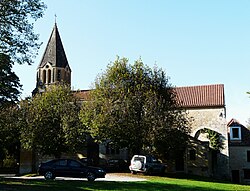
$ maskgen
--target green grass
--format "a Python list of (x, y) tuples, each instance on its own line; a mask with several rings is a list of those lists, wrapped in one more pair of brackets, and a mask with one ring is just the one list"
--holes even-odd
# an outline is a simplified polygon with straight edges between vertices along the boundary
[[(212, 181), (208, 179), (194, 177), (188, 179), (184, 177), (178, 178), (150, 176), (142, 176), (142, 177), (147, 179), (147, 181), (139, 182), (115, 182), (97, 181), (93, 182), (81, 181), (69, 181), (57, 180), (53, 181), (37, 180), (26, 180), (4, 179), (0, 179), (0, 190), (3, 191), (64, 191), (62, 190), (71, 191), (86, 191), (84, 190), (93, 191), (98, 190), (103, 191), (120, 190), (155, 191), (159, 190), (172, 191), (188, 191), (186, 190), (195, 191), (223, 191), (221, 190), (230, 191), (250, 191), (250, 186), (244, 185), (231, 184), (226, 182), (218, 182)], [(139, 177), (141, 175), (136, 175)]]

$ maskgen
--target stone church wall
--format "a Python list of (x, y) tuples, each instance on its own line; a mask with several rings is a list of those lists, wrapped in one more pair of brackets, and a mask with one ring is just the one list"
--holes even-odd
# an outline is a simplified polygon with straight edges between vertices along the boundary
[(229, 159), (228, 140), (227, 125), (225, 115), (225, 108), (209, 108), (205, 109), (191, 109), (187, 110), (188, 114), (188, 115), (191, 119), (191, 124), (192, 128), (191, 132), (191, 136), (199, 138), (197, 139), (203, 141), (208, 141), (206, 135), (202, 134), (197, 137), (197, 132), (205, 128), (208, 129), (215, 131), (221, 134), (221, 137), (223, 141), (223, 146), (224, 148), (218, 153), (216, 159), (212, 162), (217, 165), (215, 166), (213, 170), (213, 176), (228, 179), (229, 177)]

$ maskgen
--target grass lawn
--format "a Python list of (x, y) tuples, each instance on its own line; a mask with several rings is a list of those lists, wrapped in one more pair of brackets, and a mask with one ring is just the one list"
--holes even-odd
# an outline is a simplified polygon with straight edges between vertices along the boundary
[[(24, 180), (6, 179), (0, 178), (0, 190), (3, 191), (65, 191), (86, 191), (84, 190), (92, 191), (99, 190), (103, 191), (120, 190), (127, 190), (150, 191), (162, 190), (169, 191), (190, 191), (217, 191), (221, 190), (230, 191), (250, 191), (250, 186), (244, 185), (240, 185), (232, 184), (225, 182), (215, 182), (213, 181), (209, 182), (208, 179), (192, 178), (173, 178), (169, 177), (145, 176), (141, 177), (148, 179), (147, 181), (137, 182), (113, 182), (99, 181), (91, 182), (83, 181), (63, 180), (48, 181), (42, 180)], [(135, 175), (139, 177), (141, 175)]]

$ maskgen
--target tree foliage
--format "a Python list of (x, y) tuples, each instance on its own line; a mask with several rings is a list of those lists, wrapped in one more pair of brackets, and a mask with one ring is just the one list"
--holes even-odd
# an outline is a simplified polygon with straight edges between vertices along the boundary
[(96, 140), (102, 141), (109, 139), (118, 147), (124, 148), (127, 147), (131, 152), (131, 154), (139, 154), (142, 150), (159, 155), (165, 155), (170, 151), (183, 149), (186, 144), (188, 132), (189, 134), (188, 121), (184, 111), (179, 108), (176, 99), (176, 95), (173, 88), (169, 82), (169, 79), (163, 70), (156, 67), (152, 69), (144, 65), (141, 59), (137, 60), (133, 65), (129, 64), (127, 58), (117, 58), (114, 62), (109, 65), (104, 73), (97, 77), (94, 88), (90, 93), (90, 100), (83, 103), (81, 114), (81, 120), (84, 126)]
[(12, 157), (16, 158), (20, 157), (16, 155), (19, 155), (20, 139), (19, 119), (19, 114), (18, 107), (12, 105), (10, 106), (1, 107), (0, 112), (0, 161), (2, 161), (8, 157), (12, 156)]
[(19, 81), (19, 79), (16, 75), (12, 70), (12, 63), (9, 56), (5, 54), (1, 53), (0, 54), (0, 107), (2, 107), (7, 104), (12, 104), (19, 100), (18, 99), (20, 94), (21, 88), (22, 87)]
[(44, 11), (46, 7), (44, 3), (39, 0), (1, 0), (0, 3), (0, 53), (4, 53), (9, 55), (13, 61), (15, 61), (20, 64), (26, 63), (31, 64), (34, 57), (37, 53), (37, 51), (40, 46), (38, 42), (38, 34), (35, 34), (33, 30), (33, 25), (32, 21), (42, 17)]
[(21, 112), (23, 116), (24, 121), (22, 127), (21, 141), (24, 148), (34, 150), (44, 155), (53, 155), (59, 158), (62, 152), (74, 152), (77, 148), (85, 143), (85, 135), (82, 130), (79, 118), (78, 113), (80, 109), (69, 87), (65, 85), (55, 85), (49, 87), (44, 93), (38, 94), (31, 99), (26, 100), (21, 103)]
[(210, 143), (210, 147), (215, 150), (218, 151), (224, 148), (224, 144), (222, 139), (222, 135), (219, 133), (210, 129), (205, 128), (203, 131), (205, 133), (207, 133), (207, 138), (209, 139)]

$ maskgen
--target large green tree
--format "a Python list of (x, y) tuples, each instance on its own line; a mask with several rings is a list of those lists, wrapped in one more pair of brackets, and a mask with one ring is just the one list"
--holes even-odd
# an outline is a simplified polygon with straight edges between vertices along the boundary
[(65, 85), (60, 85), (59, 84), (52, 86), (48, 87), (44, 93), (35, 95), (34, 97), (26, 100), (21, 103), (20, 107), (20, 111), (23, 116), (21, 139), (22, 146), (27, 149), (33, 150), (41, 154), (46, 155), (53, 155), (56, 157), (60, 157), (61, 153), (66, 152), (72, 152), (76, 151), (79, 147), (85, 144), (85, 136), (78, 116), (80, 108), (79, 104), (77, 104), (77, 101), (69, 87)]
[[(19, 113), (18, 109), (19, 108), (14, 105), (8, 105), (8, 108), (6, 105), (5, 107), (1, 107), (0, 112), (0, 167), (4, 166), (4, 162), (2, 162), (8, 158), (10, 158), (18, 160), (19, 157), (20, 141), (19, 118)], [(12, 160), (12, 164), (17, 161)]]
[(186, 146), (187, 136), (189, 132), (188, 123), (185, 112), (179, 107), (174, 89), (169, 82), (169, 79), (163, 70), (156, 67), (152, 69), (144, 65), (141, 59), (137, 60), (133, 65), (129, 64), (126, 58), (118, 58), (107, 67), (106, 71), (97, 77), (94, 88), (90, 93), (89, 100), (83, 103), (81, 114), (81, 120), (84, 126), (89, 132), (97, 140), (101, 141), (109, 139), (118, 147), (124, 148), (127, 147), (132, 154), (137, 154), (144, 150), (162, 157), (166, 156), (168, 152), (181, 150)]
[(12, 104), (18, 101), (19, 95), (20, 95), (21, 87), (22, 87), (19, 80), (18, 76), (12, 71), (12, 63), (9, 56), (5, 54), (1, 53), (0, 54), (0, 111), (2, 107), (7, 104)]
[[(20, 143), (19, 139), (20, 137), (18, 125), (18, 108), (15, 103), (17, 102), (20, 94), (21, 89), (21, 85), (19, 79), (16, 75), (12, 70), (12, 63), (9, 56), (0, 52), (0, 167), (4, 165), (4, 161), (9, 157), (13, 158), (18, 159), (18, 151)], [(11, 161), (14, 162), (14, 160)]]
[(40, 43), (38, 43), (38, 34), (34, 33), (33, 21), (35, 21), (43, 16), (44, 9), (46, 8), (45, 4), (39, 0), (1, 0), (0, 3), (0, 53), (4, 53), (9, 55), (14, 62), (21, 64), (26, 63), (31, 64), (34, 57), (37, 53), (38, 48), (40, 47)]

